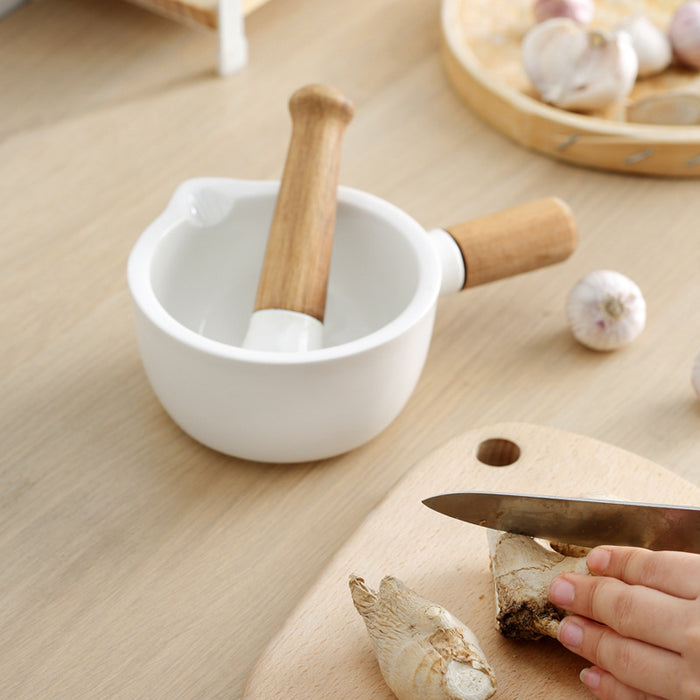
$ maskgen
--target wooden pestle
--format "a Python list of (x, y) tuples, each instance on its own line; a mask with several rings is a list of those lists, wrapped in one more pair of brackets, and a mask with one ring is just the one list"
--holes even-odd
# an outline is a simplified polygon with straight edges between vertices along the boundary
[[(353, 117), (353, 104), (340, 91), (325, 85), (309, 85), (294, 92), (288, 105), (292, 117), (292, 132), (257, 291), (253, 317), (244, 346), (265, 350), (305, 350), (320, 345), (321, 328), (311, 321), (312, 330), (293, 316), (268, 314), (268, 319), (261, 324), (267, 328), (261, 333), (252, 328), (260, 311), (281, 310), (301, 314), (323, 324), (337, 203), (337, 194), (342, 138), (347, 125)], [(288, 320), (295, 327), (297, 319), (301, 322), (298, 328), (289, 328)], [(274, 329), (279, 322), (279, 334)]]

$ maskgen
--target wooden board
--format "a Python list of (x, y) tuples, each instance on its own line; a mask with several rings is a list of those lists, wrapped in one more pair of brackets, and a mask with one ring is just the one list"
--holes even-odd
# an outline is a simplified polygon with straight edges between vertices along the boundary
[[(129, 0), (133, 3), (178, 21), (214, 29), (218, 28), (218, 0)], [(241, 9), (244, 15), (248, 14), (270, 0), (241, 0)]]
[[(557, 430), (519, 423), (505, 423), (476, 429), (448, 442), (408, 472), (344, 545), (259, 660), (249, 678), (243, 697), (249, 700), (281, 698), (370, 698), (377, 700), (393, 698), (378, 669), (364, 624), (353, 606), (348, 587), (348, 574), (361, 575), (373, 589), (384, 575), (392, 574), (422, 595), (444, 606), (473, 629), (498, 677), (498, 700), (547, 697), (583, 700), (591, 696), (577, 678), (586, 662), (548, 639), (528, 643), (504, 639), (494, 628), (494, 604), (485, 529), (436, 514), (420, 502), (429, 495), (460, 490), (487, 490), (569, 496), (586, 495), (614, 495), (623, 499), (689, 505), (700, 504), (700, 489), (648, 460), (592, 439)], [(381, 465), (367, 464), (367, 479)], [(506, 466), (490, 466), (494, 463), (512, 462)]]
[[(687, 177), (700, 177), (700, 126), (663, 126), (626, 123), (618, 113), (577, 114), (548, 105), (539, 100), (523, 69), (520, 53), (522, 39), (533, 23), (531, 0), (442, 0), (441, 19), (443, 61), (448, 78), (458, 94), (484, 120), (520, 144), (559, 159), (581, 165), (629, 173)], [(622, 17), (641, 10), (661, 27), (667, 27), (672, 12), (677, 3), (669, 0), (619, 0), (597, 3), (593, 26), (611, 29)], [(638, 80), (629, 98), (633, 100), (687, 85), (699, 79), (698, 72), (674, 66), (659, 76)]]

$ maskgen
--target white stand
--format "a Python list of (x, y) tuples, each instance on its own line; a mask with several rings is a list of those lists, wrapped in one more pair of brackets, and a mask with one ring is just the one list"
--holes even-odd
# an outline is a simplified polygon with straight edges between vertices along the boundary
[(248, 48), (244, 25), (244, 17), (240, 0), (218, 0), (218, 22), (219, 44), (218, 73), (222, 76), (227, 76), (236, 72), (245, 66), (248, 60)]

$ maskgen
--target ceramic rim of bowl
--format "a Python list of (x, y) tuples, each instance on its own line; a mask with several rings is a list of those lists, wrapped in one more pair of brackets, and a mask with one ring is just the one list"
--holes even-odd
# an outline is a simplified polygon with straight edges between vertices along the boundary
[[(128, 284), (133, 300), (149, 321), (168, 335), (183, 344), (210, 355), (249, 363), (282, 364), (319, 363), (359, 354), (385, 344), (408, 332), (435, 306), (440, 290), (442, 272), (438, 257), (426, 231), (416, 220), (391, 203), (367, 192), (341, 185), (338, 189), (338, 201), (370, 212), (375, 211), (394, 221), (408, 242), (415, 255), (418, 271), (418, 280), (415, 291), (410, 301), (396, 317), (378, 329), (364, 336), (339, 344), (302, 352), (282, 352), (253, 350), (211, 339), (192, 330), (175, 319), (163, 306), (156, 296), (151, 283), (151, 264), (159, 243), (176, 224), (176, 220), (159, 221), (172, 205), (172, 201), (160, 217), (147, 227), (135, 243), (128, 260), (127, 273)], [(277, 192), (279, 181), (251, 181), (216, 178), (218, 182), (226, 181), (246, 184), (250, 193), (263, 194)], [(187, 187), (188, 183), (203, 182), (214, 179), (202, 178), (184, 182), (180, 187)]]

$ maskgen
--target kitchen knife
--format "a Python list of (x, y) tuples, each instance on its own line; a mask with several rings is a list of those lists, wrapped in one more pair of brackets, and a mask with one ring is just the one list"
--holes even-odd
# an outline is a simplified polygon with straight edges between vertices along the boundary
[(421, 501), (427, 506), (443, 514), (488, 528), (541, 538), (549, 541), (591, 547), (604, 544), (644, 547), (655, 550), (670, 550), (700, 553), (700, 507), (691, 507), (580, 498), (569, 498), (485, 492), (462, 492), (434, 496)]

